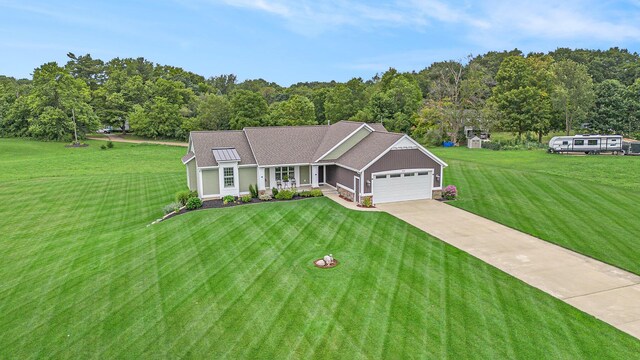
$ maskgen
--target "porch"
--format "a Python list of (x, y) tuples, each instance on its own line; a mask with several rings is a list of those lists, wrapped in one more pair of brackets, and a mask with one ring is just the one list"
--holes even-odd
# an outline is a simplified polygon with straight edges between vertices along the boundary
[(293, 164), (289, 165), (265, 166), (258, 167), (258, 190), (268, 190), (273, 188), (282, 189), (286, 189), (306, 187), (311, 187), (316, 188), (325, 183), (326, 173), (326, 166), (322, 165), (298, 164)]

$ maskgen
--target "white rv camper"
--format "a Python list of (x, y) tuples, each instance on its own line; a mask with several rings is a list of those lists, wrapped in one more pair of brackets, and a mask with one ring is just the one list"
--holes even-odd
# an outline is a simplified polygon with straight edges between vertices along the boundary
[(605, 152), (609, 152), (615, 154), (624, 154), (622, 147), (623, 138), (619, 135), (576, 135), (574, 136), (557, 136), (552, 138), (549, 143), (549, 147), (548, 152), (553, 153), (583, 152), (586, 154), (599, 154)]

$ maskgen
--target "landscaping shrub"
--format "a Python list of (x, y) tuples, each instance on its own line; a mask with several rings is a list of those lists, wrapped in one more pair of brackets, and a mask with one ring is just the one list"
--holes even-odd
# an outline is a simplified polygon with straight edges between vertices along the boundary
[(224, 196), (222, 200), (223, 200), (223, 204), (225, 205), (232, 202), (235, 202), (235, 197), (231, 195), (226, 195), (228, 196)]
[(176, 202), (173, 202), (163, 207), (163, 213), (166, 215), (179, 210), (182, 205), (180, 203)]
[(321, 190), (317, 189), (311, 189), (313, 190), (308, 190), (300, 192), (298, 195), (302, 197), (318, 197), (323, 196), (323, 194)]
[(114, 147), (114, 145), (112, 141), (108, 141), (106, 145), (108, 149), (109, 148), (110, 149)]
[(183, 190), (185, 191), (180, 191), (176, 193), (175, 200), (177, 202), (184, 206), (190, 198), (198, 197), (197, 192), (193, 192), (188, 190)]
[(324, 196), (324, 195), (320, 189), (312, 189), (314, 190), (310, 190), (311, 196), (314, 197), (320, 197)]
[(295, 194), (295, 192), (290, 190), (285, 190), (287, 189), (283, 190), (280, 190), (274, 197), (279, 200), (291, 200)]
[(191, 210), (197, 209), (201, 207), (202, 207), (202, 201), (200, 198), (196, 197), (190, 197), (186, 203), (186, 209)]
[(102, 150), (106, 150), (107, 149), (106, 144), (105, 146), (104, 144), (100, 146), (101, 151)]
[(258, 194), (259, 196), (257, 185), (253, 186), (255, 185), (250, 184), (249, 187), (249, 191), (252, 198), (258, 198)]
[(259, 196), (259, 200), (264, 201), (268, 201), (272, 200), (272, 199), (271, 195), (266, 194), (262, 194), (260, 195)]
[(364, 197), (362, 201), (362, 206), (368, 208), (372, 207), (373, 206), (372, 201), (372, 197), (370, 196), (366, 196), (368, 197)]
[(240, 200), (244, 203), (246, 203), (251, 202), (252, 198), (253, 198), (251, 194), (247, 194), (242, 196), (241, 196)]
[(485, 149), (496, 150), (503, 150), (507, 151), (512, 150), (529, 150), (541, 148), (544, 148), (548, 145), (539, 143), (535, 141), (531, 140), (518, 141), (516, 138), (511, 140), (485, 141), (481, 143), (481, 147)]
[(442, 194), (442, 198), (446, 200), (455, 200), (457, 196), (457, 190), (456, 186), (452, 185), (448, 185), (443, 189)]
[(274, 187), (273, 189), (272, 187), (272, 196), (275, 197), (276, 197), (278, 193), (278, 189)]

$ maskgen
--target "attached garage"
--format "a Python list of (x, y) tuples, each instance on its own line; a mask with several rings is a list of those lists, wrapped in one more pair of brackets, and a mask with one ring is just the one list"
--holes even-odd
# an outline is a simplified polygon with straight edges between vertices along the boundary
[(381, 203), (412, 200), (427, 199), (431, 199), (433, 190), (433, 169), (408, 170), (388, 172), (381, 172), (372, 174), (372, 194), (375, 203)]

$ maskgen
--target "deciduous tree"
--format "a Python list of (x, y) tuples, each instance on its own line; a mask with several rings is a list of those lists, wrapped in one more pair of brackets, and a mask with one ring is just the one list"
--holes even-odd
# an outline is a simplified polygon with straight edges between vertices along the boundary
[(585, 119), (594, 102), (593, 82), (585, 65), (579, 64), (571, 60), (565, 60), (554, 63), (552, 66), (556, 81), (553, 92), (553, 104), (556, 109), (564, 115), (566, 135), (569, 135), (574, 123)]
[(261, 126), (266, 124), (266, 117), (268, 113), (268, 106), (266, 101), (260, 94), (247, 90), (237, 90), (232, 93), (230, 101), (231, 108), (230, 129), (241, 129), (248, 126)]
[(295, 125), (309, 125), (316, 124), (315, 117), (315, 111), (313, 103), (306, 97), (299, 95), (293, 95), (288, 100), (274, 103), (269, 106), (269, 124), (280, 126), (286, 125), (290, 126)]
[(606, 80), (596, 85), (595, 90), (595, 102), (593, 110), (591, 114), (591, 126), (595, 129), (603, 133), (615, 133), (622, 132), (627, 122), (627, 114), (626, 90), (625, 86), (617, 80)]

